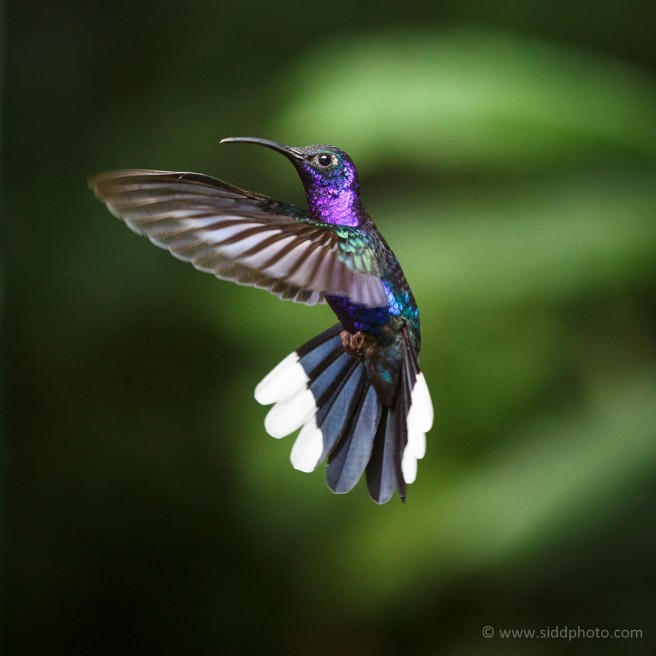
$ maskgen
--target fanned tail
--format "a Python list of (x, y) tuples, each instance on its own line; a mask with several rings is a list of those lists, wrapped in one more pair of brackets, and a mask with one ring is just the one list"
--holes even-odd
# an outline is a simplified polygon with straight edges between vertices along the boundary
[(328, 459), (327, 484), (334, 493), (349, 493), (365, 472), (370, 496), (376, 503), (385, 503), (397, 492), (403, 500), (406, 494), (406, 485), (415, 481), (418, 460), (425, 454), (425, 434), (432, 426), (432, 406), (423, 376), (419, 371), (417, 360), (404, 332), (399, 389), (392, 407), (385, 406), (368, 377), (364, 362), (344, 349), (341, 334), (344, 326), (337, 324), (308, 342), (286, 358), (265, 377), (254, 391), (256, 400), (265, 405), (274, 404), (265, 420), (265, 428), (272, 437), (281, 438), (301, 428), (291, 452), (291, 461), (296, 470), (312, 472), (324, 459)]

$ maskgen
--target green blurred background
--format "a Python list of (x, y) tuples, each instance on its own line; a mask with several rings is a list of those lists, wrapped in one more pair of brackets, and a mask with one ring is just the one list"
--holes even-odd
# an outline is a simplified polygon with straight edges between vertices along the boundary
[[(8, 355), (5, 654), (455, 654), (655, 654), (656, 448), (656, 53), (654, 4), (642, 0), (553, 3), (508, 1), (272, 3), (62, 0), (56, 3), (20, 0), (5, 9), (3, 236), (5, 351)], [(328, 309), (298, 306), (203, 275), (126, 230), (88, 191), (85, 178), (104, 169), (131, 167), (200, 171), (300, 204), (305, 198), (292, 167), (275, 153), (247, 146), (217, 146), (222, 136), (262, 136), (297, 145), (332, 142), (348, 151), (359, 165), (365, 203), (402, 262), (421, 308), (424, 344), (421, 359), (437, 408), (436, 424), (407, 503), (371, 504), (362, 485), (345, 497), (328, 493), (322, 470), (308, 476), (292, 470), (288, 457), (293, 440), (273, 441), (263, 431), (264, 410), (252, 398), (253, 387), (278, 360), (333, 321)], [(499, 628), (642, 629), (643, 639), (502, 640)], [(498, 629), (495, 638), (481, 637), (485, 624)]]

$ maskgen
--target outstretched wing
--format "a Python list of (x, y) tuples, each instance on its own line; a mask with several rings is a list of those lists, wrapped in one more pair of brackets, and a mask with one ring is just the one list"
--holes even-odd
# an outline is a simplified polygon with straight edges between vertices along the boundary
[(89, 181), (89, 186), (111, 211), (137, 233), (147, 236), (156, 245), (169, 250), (174, 256), (191, 263), (198, 269), (241, 284), (266, 289), (279, 297), (310, 305), (324, 301), (324, 295), (347, 296), (352, 302), (369, 307), (386, 306), (388, 300), (371, 255), (365, 245), (353, 244), (348, 230), (311, 221), (304, 211), (292, 205), (237, 188), (222, 181), (203, 174), (144, 170), (126, 170), (100, 174)]

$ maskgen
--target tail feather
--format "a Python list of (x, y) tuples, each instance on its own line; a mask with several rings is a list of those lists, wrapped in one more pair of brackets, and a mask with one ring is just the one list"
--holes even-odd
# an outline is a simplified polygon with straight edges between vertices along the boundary
[(327, 482), (330, 489), (336, 493), (347, 493), (352, 489), (361, 477), (370, 459), (374, 441), (381, 413), (382, 406), (374, 387), (365, 382), (359, 395), (358, 404), (349, 420), (348, 428), (330, 455), (327, 470)]
[(369, 379), (364, 362), (345, 351), (340, 334), (343, 329), (342, 324), (337, 324), (311, 340), (282, 361), (256, 388), (255, 397), (262, 404), (274, 404), (265, 421), (265, 428), (273, 437), (282, 437), (302, 427), (290, 454), (294, 468), (307, 472), (313, 471), (327, 457), (327, 484), (335, 493), (345, 493), (352, 489), (365, 472), (370, 497), (377, 503), (386, 503), (396, 492), (405, 500), (406, 485), (415, 481), (418, 459), (423, 457), (425, 449), (425, 434), (432, 423), (432, 408), (428, 391), (414, 352), (405, 335), (401, 352), (401, 368), (398, 391), (392, 407), (386, 406)]
[(348, 356), (351, 361), (351, 365), (343, 379), (334, 381), (337, 385), (328, 390), (331, 394), (319, 398), (318, 403), (319, 408), (314, 421), (323, 434), (323, 451), (319, 462), (330, 455), (346, 429), (350, 418), (355, 410), (365, 377), (365, 371), (358, 361)]
[(416, 354), (410, 347), (407, 340), (405, 341), (403, 377), (404, 379), (403, 392), (407, 397), (407, 404), (405, 409), (407, 438), (404, 445), (401, 460), (401, 466), (403, 477), (406, 483), (410, 484), (415, 481), (417, 473), (417, 460), (424, 457), (426, 449), (426, 433), (431, 429), (434, 417), (432, 402), (425, 379), (420, 370)]
[[(317, 465), (332, 453), (336, 445), (345, 432), (349, 419), (354, 411), (360, 395), (361, 385), (364, 381), (364, 371), (357, 361), (346, 354), (342, 355), (349, 360), (338, 372), (332, 372), (333, 366), (328, 368), (323, 376), (309, 384), (316, 401), (316, 411), (313, 419), (307, 422), (299, 434), (291, 454), (291, 462), (296, 469), (307, 472), (313, 471)], [(322, 388), (318, 386), (318, 381), (331, 374), (335, 376), (330, 381), (326, 381)]]
[(322, 408), (339, 390), (340, 386), (347, 378), (351, 376), (358, 363), (355, 359), (345, 352), (338, 353), (332, 360), (326, 359), (325, 364), (325, 368), (321, 371), (317, 371), (309, 377), (308, 385), (317, 401), (318, 408)]
[(369, 495), (376, 503), (385, 504), (393, 495), (396, 490), (401, 498), (405, 502), (406, 492), (406, 485), (401, 468), (401, 456), (407, 438), (402, 401), (402, 395), (400, 392), (395, 408), (385, 408), (378, 429), (371, 458), (366, 470), (366, 476)]
[(305, 371), (310, 375), (317, 367), (327, 357), (338, 355), (341, 351), (342, 341), (340, 335), (343, 329), (341, 324), (336, 324), (307, 342), (296, 351), (297, 356)]
[(378, 503), (386, 503), (393, 495), (397, 485), (396, 464), (398, 457), (398, 446), (396, 436), (396, 413), (388, 407), (384, 407), (374, 442), (374, 446), (371, 457), (366, 469), (366, 480), (370, 497)]

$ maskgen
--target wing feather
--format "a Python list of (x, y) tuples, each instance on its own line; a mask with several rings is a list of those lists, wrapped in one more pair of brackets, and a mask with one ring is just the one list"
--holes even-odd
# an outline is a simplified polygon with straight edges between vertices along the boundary
[(125, 221), (132, 230), (147, 237), (155, 244), (170, 251), (178, 259), (191, 262), (198, 269), (240, 284), (266, 289), (279, 297), (311, 305), (324, 301), (324, 295), (347, 296), (352, 302), (371, 307), (387, 305), (385, 290), (375, 268), (364, 266), (373, 259), (361, 243), (354, 249), (348, 242), (349, 233), (342, 228), (314, 222), (299, 208), (261, 195), (239, 189), (220, 180), (201, 174), (143, 170), (127, 170), (101, 174), (89, 180), (90, 187), (115, 215)]

